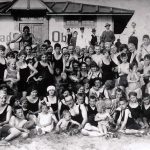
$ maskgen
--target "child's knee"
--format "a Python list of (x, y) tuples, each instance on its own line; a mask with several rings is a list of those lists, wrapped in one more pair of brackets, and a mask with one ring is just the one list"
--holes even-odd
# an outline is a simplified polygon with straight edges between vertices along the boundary
[(11, 128), (10, 131), (10, 133), (16, 137), (20, 135), (21, 134), (21, 130), (20, 132), (19, 130), (15, 128)]

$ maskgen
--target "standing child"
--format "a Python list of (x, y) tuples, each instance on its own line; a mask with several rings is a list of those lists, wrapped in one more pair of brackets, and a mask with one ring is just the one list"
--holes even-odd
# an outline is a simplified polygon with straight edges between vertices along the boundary
[(41, 108), (42, 108), (42, 112), (40, 114), (39, 112), (38, 119), (36, 128), (37, 130), (37, 134), (40, 135), (45, 134), (47, 131), (48, 133), (51, 132), (54, 128), (54, 122), (57, 123), (57, 119), (56, 119), (55, 115), (49, 112), (49, 107), (46, 105), (42, 105)]
[(17, 90), (18, 92), (17, 88), (18, 90), (17, 83), (20, 79), (20, 76), (19, 71), (16, 66), (16, 60), (15, 59), (11, 59), (11, 61), (10, 59), (8, 63), (8, 67), (9, 68), (5, 69), (4, 74), (4, 80), (7, 84), (13, 91), (16, 96), (17, 94)]
[(119, 85), (125, 87), (129, 86), (128, 85), (127, 78), (128, 73), (129, 75), (129, 63), (127, 61), (128, 57), (126, 53), (122, 53), (121, 56), (122, 63), (119, 65), (118, 66), (118, 72), (120, 76)]
[(47, 88), (48, 96), (47, 95), (44, 99), (44, 101), (48, 107), (51, 107), (53, 111), (57, 118), (58, 116), (58, 99), (56, 95), (56, 90), (55, 86), (50, 86)]
[(133, 63), (131, 64), (130, 65), (130, 71), (127, 77), (128, 84), (127, 93), (132, 92), (136, 92), (137, 93), (137, 97), (138, 99), (142, 98), (142, 94), (140, 82), (140, 73), (138, 72), (137, 71), (138, 66), (137, 63)]

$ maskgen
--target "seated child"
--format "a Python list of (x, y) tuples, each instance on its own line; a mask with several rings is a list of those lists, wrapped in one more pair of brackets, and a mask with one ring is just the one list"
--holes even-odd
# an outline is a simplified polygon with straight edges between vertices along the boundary
[(54, 128), (54, 122), (57, 123), (57, 119), (56, 119), (55, 115), (49, 112), (49, 108), (48, 106), (43, 104), (41, 107), (42, 111), (43, 112), (39, 113), (37, 123), (36, 130), (37, 128), (37, 134), (39, 135), (43, 135), (43, 134), (51, 132)]
[(117, 121), (117, 124), (116, 129), (120, 131), (120, 132), (124, 132), (130, 134), (135, 134), (142, 133), (144, 132), (140, 130), (139, 131), (140, 127), (135, 121), (133, 118), (129, 109), (127, 106), (128, 106), (128, 104), (125, 98), (121, 98), (119, 103), (120, 107), (119, 106), (120, 112), (120, 113), (119, 117)]
[(61, 132), (66, 132), (70, 130), (68, 129), (74, 126), (72, 125), (76, 125), (78, 127), (81, 125), (77, 122), (71, 119), (71, 115), (69, 111), (70, 110), (64, 110), (62, 116), (63, 114), (63, 118), (61, 119), (60, 120), (57, 125), (56, 127), (56, 131), (60, 133)]
[(98, 123), (98, 128), (100, 132), (102, 135), (106, 135), (108, 133), (109, 125), (109, 121), (111, 118), (110, 114), (107, 112), (106, 113), (106, 108), (105, 104), (100, 108), (102, 109), (98, 109), (98, 112), (95, 117), (95, 121), (99, 122)]
[(26, 120), (23, 112), (22, 108), (18, 106), (18, 108), (17, 106), (14, 110), (14, 116), (12, 116), (9, 122), (9, 124), (13, 127), (14, 127), (20, 131), (20, 135), (24, 138), (27, 138), (29, 134), (30, 131), (28, 130), (30, 129), (33, 127), (33, 123), (30, 123), (32, 122)]

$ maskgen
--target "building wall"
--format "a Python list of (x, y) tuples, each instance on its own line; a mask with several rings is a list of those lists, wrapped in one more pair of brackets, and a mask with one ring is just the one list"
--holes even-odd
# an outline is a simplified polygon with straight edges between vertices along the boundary
[[(62, 44), (62, 46), (66, 46), (66, 30), (63, 16), (51, 16), (49, 19), (49, 38), (52, 43), (53, 46), (56, 42), (58, 42)], [(112, 25), (111, 28), (113, 31), (113, 21), (111, 16), (98, 16), (97, 18), (96, 27), (95, 27), (97, 31), (98, 39), (99, 40), (100, 40), (100, 36), (105, 29), (105, 27), (104, 27), (106, 22), (110, 23)], [(90, 41), (91, 33), (92, 28), (85, 28), (85, 32), (87, 36), (87, 38), (88, 36)], [(80, 32), (80, 31), (78, 27), (76, 28), (71, 28), (71, 32), (75, 31)]]
[[(18, 34), (19, 31), (15, 30), (15, 22), (13, 18), (14, 17), (8, 16), (0, 16), (0, 44), (6, 45), (6, 41), (7, 42), (13, 39), (13, 37), (17, 34)], [(13, 44), (10, 46), (14, 47), (14, 44)]]

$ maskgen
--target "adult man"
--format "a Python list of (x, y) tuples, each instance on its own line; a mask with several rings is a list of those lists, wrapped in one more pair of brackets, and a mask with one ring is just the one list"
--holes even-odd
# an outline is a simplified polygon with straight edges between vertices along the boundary
[(101, 42), (106, 43), (107, 42), (111, 42), (109, 43), (113, 44), (115, 40), (115, 36), (113, 31), (110, 30), (110, 26), (112, 26), (108, 23), (106, 23), (105, 26), (106, 30), (104, 31), (103, 32), (101, 36)]
[(93, 46), (95, 46), (97, 44), (97, 40), (96, 31), (95, 29), (92, 29), (92, 32), (90, 44)]
[(80, 30), (80, 32), (77, 36), (76, 46), (78, 46), (82, 49), (83, 48), (87, 48), (88, 44), (89, 45), (87, 37), (84, 31), (84, 27), (81, 27)]

